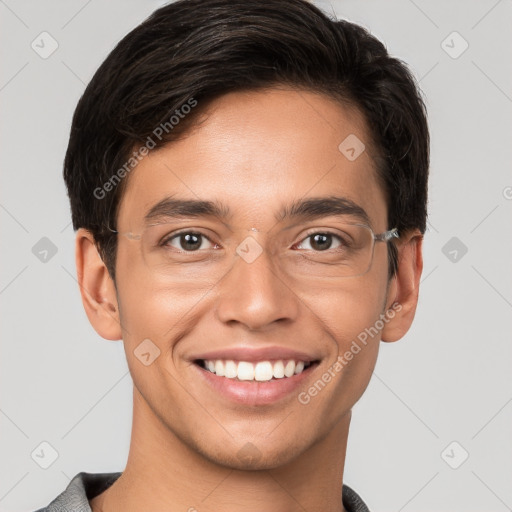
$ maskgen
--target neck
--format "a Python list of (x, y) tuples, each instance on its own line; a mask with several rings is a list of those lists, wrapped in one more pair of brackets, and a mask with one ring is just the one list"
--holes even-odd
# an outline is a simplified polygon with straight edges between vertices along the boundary
[(267, 512), (294, 512), (298, 510), (322, 510), (331, 512), (345, 512), (342, 503), (343, 472), (350, 419), (350, 412), (323, 438), (286, 464), (270, 469), (244, 471), (217, 464), (192, 449), (172, 432), (156, 417), (142, 397), (134, 387), (134, 399), (132, 433), (130, 450), (125, 470), (114, 484), (90, 502), (93, 512), (102, 512), (151, 510), (157, 512), (180, 510), (191, 512), (217, 511), (230, 512), (240, 511), (255, 512), (263, 509)]

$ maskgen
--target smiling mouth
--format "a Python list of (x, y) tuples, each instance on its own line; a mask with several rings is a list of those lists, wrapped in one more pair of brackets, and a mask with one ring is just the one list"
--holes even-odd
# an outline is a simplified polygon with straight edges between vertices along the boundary
[(307, 361), (288, 359), (270, 360), (254, 362), (218, 359), (214, 360), (197, 359), (193, 362), (203, 369), (218, 376), (237, 381), (246, 381), (263, 382), (289, 378), (301, 374), (310, 368), (319, 364), (319, 360)]

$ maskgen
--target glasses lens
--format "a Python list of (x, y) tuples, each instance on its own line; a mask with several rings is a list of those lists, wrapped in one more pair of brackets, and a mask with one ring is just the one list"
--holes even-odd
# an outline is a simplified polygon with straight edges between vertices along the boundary
[(312, 278), (316, 280), (325, 279), (333, 279), (360, 275), (367, 272), (371, 264), (373, 249), (373, 234), (370, 228), (355, 224), (346, 224), (325, 231), (319, 230), (307, 235), (300, 244), (295, 245), (296, 250), (287, 250), (282, 253), (283, 267), (289, 276), (304, 279)]
[(230, 244), (225, 247), (220, 245), (209, 231), (192, 228), (186, 228), (176, 229), (176, 225), (164, 224), (159, 224), (146, 228), (140, 239), (143, 260), (153, 275), (163, 279), (170, 280), (174, 283), (179, 282), (186, 282), (203, 286), (213, 285), (227, 273), (236, 260), (237, 254), (230, 250)]

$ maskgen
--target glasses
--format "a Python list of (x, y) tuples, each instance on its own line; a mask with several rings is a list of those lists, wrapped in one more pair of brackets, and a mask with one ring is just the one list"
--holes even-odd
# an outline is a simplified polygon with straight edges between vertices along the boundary
[(372, 264), (375, 244), (379, 242), (387, 243), (400, 236), (395, 228), (376, 235), (368, 225), (344, 221), (329, 223), (331, 227), (306, 229), (294, 226), (293, 237), (289, 227), (272, 237), (267, 233), (251, 231), (244, 237), (229, 231), (223, 239), (214, 230), (203, 228), (176, 228), (176, 224), (160, 223), (148, 226), (139, 234), (110, 230), (136, 244), (143, 264), (153, 276), (172, 282), (187, 281), (191, 284), (198, 283), (216, 283), (236, 264), (251, 265), (260, 258), (267, 258), (267, 263), (287, 277), (300, 281), (312, 280), (316, 283), (342, 278), (361, 276), (368, 272)]

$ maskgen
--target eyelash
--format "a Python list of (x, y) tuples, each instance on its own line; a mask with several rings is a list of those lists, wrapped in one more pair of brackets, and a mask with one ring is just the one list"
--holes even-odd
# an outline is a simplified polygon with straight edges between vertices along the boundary
[[(178, 238), (183, 235), (189, 234), (202, 237), (206, 239), (211, 243), (215, 245), (218, 245), (210, 239), (210, 237), (201, 232), (193, 231), (182, 231), (175, 233), (171, 234), (163, 239), (160, 245), (164, 247), (168, 245), (171, 240)], [(317, 234), (319, 234), (331, 236), (339, 241), (343, 245), (347, 245), (340, 235), (328, 230), (315, 230), (310, 232), (309, 232), (298, 242), (293, 244), (293, 247), (300, 245), (306, 240)], [(179, 249), (177, 249), (181, 252), (197, 252), (200, 250), (194, 251), (186, 251)], [(317, 252), (327, 252), (325, 251), (314, 251)]]

